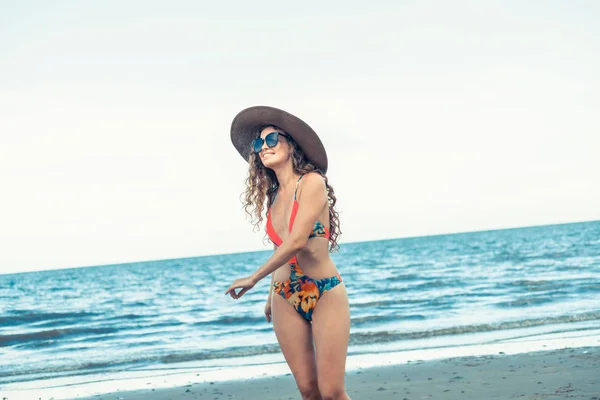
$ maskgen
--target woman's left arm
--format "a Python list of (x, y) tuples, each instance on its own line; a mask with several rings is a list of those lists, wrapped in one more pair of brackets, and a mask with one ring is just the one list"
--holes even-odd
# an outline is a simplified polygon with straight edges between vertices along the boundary
[[(302, 195), (296, 199), (299, 204), (297, 213), (291, 231), (281, 245), (273, 254), (255, 273), (248, 277), (236, 280), (228, 289), (225, 294), (229, 294), (234, 298), (239, 298), (247, 291), (251, 289), (255, 284), (274, 271), (290, 259), (306, 246), (309, 235), (313, 228), (315, 223), (324, 207), (327, 203), (326, 189), (324, 181), (320, 175), (316, 173), (309, 173), (302, 180)], [(243, 288), (240, 292), (236, 294), (234, 288)]]

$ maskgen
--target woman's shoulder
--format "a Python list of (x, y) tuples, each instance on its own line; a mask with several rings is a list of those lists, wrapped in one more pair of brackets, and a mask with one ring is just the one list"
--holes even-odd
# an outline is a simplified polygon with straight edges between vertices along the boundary
[(325, 186), (325, 181), (324, 177), (320, 172), (316, 171), (311, 171), (306, 173), (302, 176), (302, 180), (304, 183), (304, 185), (308, 185)]
[(326, 186), (324, 177), (320, 173), (315, 171), (313, 171), (306, 173), (302, 176), (299, 187), (299, 195), (303, 191), (314, 193), (319, 191), (326, 190)]

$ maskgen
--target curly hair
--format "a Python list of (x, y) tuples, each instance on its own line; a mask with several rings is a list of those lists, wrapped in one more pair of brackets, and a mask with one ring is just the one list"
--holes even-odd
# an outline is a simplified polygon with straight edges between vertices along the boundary
[[(246, 212), (250, 217), (255, 231), (260, 230), (260, 226), (263, 220), (263, 212), (266, 200), (268, 205), (271, 204), (278, 189), (279, 185), (276, 175), (272, 170), (264, 166), (257, 153), (250, 152), (249, 157), (249, 174), (245, 181), (247, 186), (244, 193), (243, 206)], [(339, 214), (335, 209), (335, 205), (337, 201), (333, 187), (329, 184), (327, 176), (308, 161), (303, 152), (298, 146), (291, 136), (287, 136), (286, 139), (293, 149), (291, 158), (294, 172), (302, 175), (311, 172), (318, 172), (324, 179), (326, 187), (329, 207), (330, 233), (329, 241), (330, 243), (330, 253), (339, 250), (338, 238), (341, 233), (340, 227)], [(265, 127), (271, 127), (285, 133), (285, 131), (274, 125), (266, 125), (258, 128), (257, 138)]]

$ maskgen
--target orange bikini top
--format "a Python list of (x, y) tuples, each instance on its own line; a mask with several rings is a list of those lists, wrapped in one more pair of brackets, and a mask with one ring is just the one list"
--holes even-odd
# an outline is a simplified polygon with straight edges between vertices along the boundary
[[(283, 242), (276, 232), (272, 224), (271, 217), (271, 207), (269, 207), (267, 215), (266, 231), (268, 236), (275, 245), (280, 246)], [(328, 238), (330, 237), (330, 233), (328, 228), (324, 226), (321, 222), (317, 220), (309, 236), (309, 239), (315, 237), (323, 237)], [(293, 225), (298, 209), (299, 204), (296, 197), (298, 186), (300, 181), (304, 175), (301, 175), (298, 180), (296, 184), (294, 195), (294, 200), (292, 210), (290, 217), (289, 226), (289, 232), (291, 232)], [(273, 203), (277, 194), (277, 192), (273, 200)]]

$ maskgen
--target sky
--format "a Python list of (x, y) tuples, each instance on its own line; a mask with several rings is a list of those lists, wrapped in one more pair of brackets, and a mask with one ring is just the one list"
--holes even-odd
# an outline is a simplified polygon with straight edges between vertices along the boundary
[(262, 231), (255, 232), (240, 205), (248, 166), (230, 143), (230, 122), (241, 109), (257, 104), (280, 107), (307, 121), (320, 135), (329, 156), (328, 177), (336, 192), (342, 227), (341, 243), (600, 219), (600, 3), (596, 1), (309, 1), (295, 4), (279, 1), (227, 2), (108, 0), (100, 2), (0, 0), (0, 273), (8, 273), (270, 249)]

